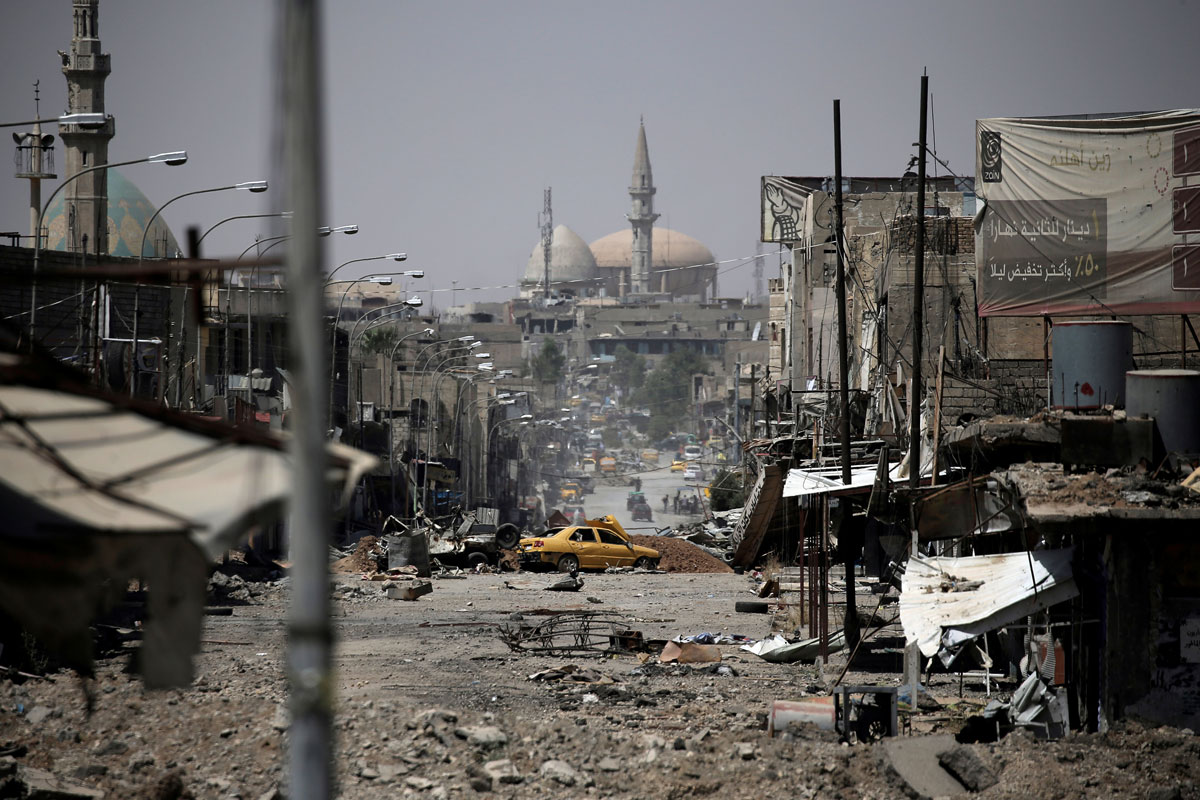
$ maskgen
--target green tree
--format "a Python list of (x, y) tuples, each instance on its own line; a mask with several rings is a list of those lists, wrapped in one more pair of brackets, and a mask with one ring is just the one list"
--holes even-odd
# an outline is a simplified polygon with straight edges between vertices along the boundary
[(380, 326), (369, 330), (360, 337), (359, 344), (362, 354), (390, 353), (398, 339), (398, 332), (394, 326)]
[(635, 392), (643, 386), (646, 376), (646, 365), (644, 357), (634, 353), (624, 345), (619, 345), (616, 349), (614, 356), (614, 361), (610, 369), (610, 381), (621, 389), (626, 397), (632, 397)]
[(558, 346), (551, 337), (546, 337), (539, 352), (531, 361), (531, 371), (534, 378), (542, 383), (558, 383), (561, 379), (565, 358)]
[(711, 493), (711, 507), (713, 511), (723, 511), (744, 506), (746, 492), (742, 480), (742, 472), (722, 469), (717, 472), (710, 485)]
[(679, 427), (689, 416), (692, 391), (691, 384), (693, 375), (710, 373), (708, 362), (703, 356), (689, 350), (677, 350), (667, 356), (647, 375), (643, 386), (637, 394), (637, 402), (650, 408), (651, 418), (648, 433), (651, 438), (657, 440), (669, 434)]

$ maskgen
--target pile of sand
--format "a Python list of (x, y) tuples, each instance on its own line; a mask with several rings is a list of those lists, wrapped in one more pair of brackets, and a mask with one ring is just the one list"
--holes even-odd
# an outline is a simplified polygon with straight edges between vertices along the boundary
[(376, 551), (379, 539), (373, 536), (364, 536), (359, 540), (353, 554), (333, 562), (330, 566), (331, 572), (340, 573), (375, 572), (377, 568)]
[(634, 544), (659, 550), (660, 556), (659, 568), (668, 572), (695, 573), (727, 573), (733, 571), (728, 565), (684, 539), (659, 536), (636, 535), (629, 537)]

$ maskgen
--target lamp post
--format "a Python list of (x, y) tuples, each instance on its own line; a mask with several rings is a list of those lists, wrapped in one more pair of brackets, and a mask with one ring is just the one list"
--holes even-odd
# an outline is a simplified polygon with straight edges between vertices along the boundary
[(288, 211), (259, 214), (237, 215), (225, 218), (212, 225), (201, 235), (197, 241), (197, 246), (216, 228), (228, 222), (241, 219), (274, 218), (282, 218), (289, 221), (292, 217), (292, 212)]
[[(472, 350), (476, 347), (483, 346), (483, 342), (474, 342), (469, 345), (457, 348), (452, 348), (445, 353), (446, 359), (434, 370), (434, 374), (431, 380), (431, 395), (435, 400), (439, 395), (440, 381), (448, 375), (453, 374), (456, 368), (463, 368), (458, 365), (451, 365), (447, 362), (458, 356), (450, 354), (455, 350)], [(434, 414), (430, 414), (427, 424), (427, 453), (436, 453), (437, 443), (434, 438), (434, 432), (437, 426), (434, 422)], [(480, 372), (492, 372), (492, 363), (482, 363), (475, 366)], [(492, 357), (490, 353), (471, 353), (472, 356), (478, 359), (484, 359)]]
[[(251, 269), (246, 281), (246, 321), (247, 325), (246, 344), (246, 370), (248, 402), (253, 403), (252, 365), (253, 343), (252, 310), (253, 288), (258, 267), (256, 263)], [(232, 312), (231, 305), (231, 296), (233, 285), (232, 275), (230, 274), (226, 291), (226, 298), (224, 364), (227, 388), (230, 372), (230, 349), (229, 345), (230, 333), (229, 323)], [(237, 261), (241, 261), (249, 251), (268, 241), (273, 243), (258, 253), (258, 257), (274, 246), (294, 237), (290, 234), (258, 240), (239, 254)], [(333, 228), (326, 226), (317, 227), (317, 236), (325, 237), (334, 232), (341, 232), (351, 236), (358, 232), (358, 224)], [(290, 215), (291, 212), (282, 212)]]
[[(417, 368), (422, 356), (430, 349), (438, 346), (441, 342), (435, 341), (421, 350), (413, 360), (413, 372), (409, 394), (411, 403), (411, 398), (418, 398), (417, 410), (421, 409), (417, 385), (418, 376)], [(412, 496), (412, 514), (415, 519), (417, 511), (417, 489), (423, 496), (424, 490), (424, 480), (417, 482), (414, 475), (415, 490)], [(420, 434), (419, 424), (421, 420), (417, 420), (418, 426), (412, 425), (410, 413), (410, 430), (416, 449), (414, 457), (419, 456)], [(476, 338), (472, 335), (466, 335), (449, 341), (452, 345), (451, 349), (458, 349), (453, 346), (453, 342), (471, 342)], [(426, 463), (430, 455), (426, 451)], [(474, 343), (478, 346), (483, 343)], [(414, 296), (414, 299), (420, 300)]]
[[(261, 193), (268, 190), (268, 182), (264, 180), (238, 183), (231, 185), (191, 191), (176, 196), (159, 206), (145, 224), (138, 252), (139, 264), (144, 258), (146, 239), (153, 223), (165, 209), (177, 200), (200, 194), (231, 190), (244, 190), (254, 193)], [(133, 323), (133, 340), (130, 356), (130, 396), (134, 396), (136, 353), (139, 337), (140, 307), (140, 283), (135, 288)], [(164, 375), (170, 375), (170, 302), (168, 299), (168, 309), (166, 317), (167, 329), (167, 341), (163, 371)]]
[(62, 115), (58, 117), (17, 122), (10, 122), (0, 123), (0, 128), (15, 127), (56, 123), (60, 125), (77, 125), (81, 127), (99, 127), (104, 125), (107, 118), (104, 113), (88, 112)]
[(186, 164), (188, 157), (186, 151), (171, 151), (133, 160), (103, 164), (81, 170), (65, 180), (52, 192), (39, 214), (34, 235), (35, 241), (29, 329), (31, 345), (35, 337), (35, 330), (37, 303), (37, 275), (40, 257), (43, 221), (46, 213), (57, 194), (71, 182), (86, 174), (118, 167), (144, 163), (162, 163), (172, 166)]
[(231, 185), (191, 191), (175, 196), (157, 208), (145, 225), (139, 251), (139, 261), (143, 260), (146, 240), (152, 223), (157, 219), (166, 208), (176, 201), (191, 196), (208, 193), (231, 190), (244, 190), (253, 193), (261, 193), (268, 190), (268, 182), (264, 180), (237, 183)]
[(394, 446), (395, 442), (395, 434), (393, 421), (395, 417), (395, 388), (396, 378), (395, 359), (396, 353), (401, 345), (406, 339), (421, 335), (432, 335), (435, 331), (431, 328), (424, 329), (401, 337), (393, 347), (389, 355), (388, 363), (390, 367), (389, 396), (389, 401), (391, 412), (389, 419), (389, 466), (391, 482), (392, 509), (394, 512), (396, 505), (396, 476)]
[[(336, 377), (336, 335), (340, 322), (340, 318), (345, 297), (353, 286), (366, 278), (361, 278), (349, 281), (339, 300), (338, 307), (331, 333), (331, 349), (329, 417), (329, 426), (332, 430), (333, 412), (334, 388)], [(330, 280), (335, 273), (343, 267), (355, 263), (378, 260), (391, 259), (398, 262), (406, 261), (407, 253), (394, 253), (386, 255), (354, 259), (342, 263), (328, 274), (325, 285), (326, 287), (344, 282)], [(393, 276), (423, 277), (424, 270), (409, 270), (404, 272), (382, 273)], [(348, 354), (348, 370), (349, 368), (349, 352)]]
[(497, 429), (502, 425), (512, 422), (517, 422), (521, 424), (526, 424), (533, 419), (533, 415), (528, 413), (515, 418), (501, 419), (491, 427), (484, 441), (485, 465), (485, 491), (489, 493), (491, 488), (488, 478), (490, 476), (492, 463), (490, 443)]
[[(413, 296), (402, 302), (387, 305), (380, 308), (379, 311), (384, 311), (391, 309), (405, 307), (418, 307), (422, 305), (422, 301), (419, 297)], [(352, 356), (355, 339), (358, 335), (357, 330), (358, 324), (362, 322), (365, 317), (356, 321), (351, 331), (348, 341), (348, 374), (349, 372), (349, 362)], [(374, 322), (381, 322), (392, 321), (385, 318), (372, 321)], [(362, 413), (360, 404), (359, 416), (360, 418), (360, 432), (361, 430), (361, 419)], [(366, 333), (370, 326), (369, 324), (362, 332), (362, 335)], [(330, 424), (332, 429), (332, 412), (330, 415)], [(332, 393), (332, 375), (331, 377), (331, 395)], [(349, 395), (349, 382), (347, 388)], [(335, 326), (335, 337), (337, 328)]]

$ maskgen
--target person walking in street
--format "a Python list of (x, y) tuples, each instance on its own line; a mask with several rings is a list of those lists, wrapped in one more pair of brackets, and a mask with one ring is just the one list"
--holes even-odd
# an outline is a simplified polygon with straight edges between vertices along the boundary
[(667, 512), (669, 501), (669, 497), (665, 494), (662, 499), (663, 509), (663, 513)]

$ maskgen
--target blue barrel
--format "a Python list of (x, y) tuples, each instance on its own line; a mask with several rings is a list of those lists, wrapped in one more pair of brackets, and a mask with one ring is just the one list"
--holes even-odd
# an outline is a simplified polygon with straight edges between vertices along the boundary
[(1200, 454), (1200, 371), (1181, 369), (1154, 369), (1127, 372), (1126, 396), (1128, 401), (1127, 411), (1130, 416), (1154, 418), (1167, 452), (1188, 455)]
[(1125, 406), (1126, 374), (1133, 366), (1132, 351), (1132, 326), (1129, 322), (1100, 320), (1096, 321), (1082, 320), (1055, 323), (1053, 327), (1052, 395), (1054, 408), (1070, 410), (1099, 409), (1107, 404), (1121, 409)]

